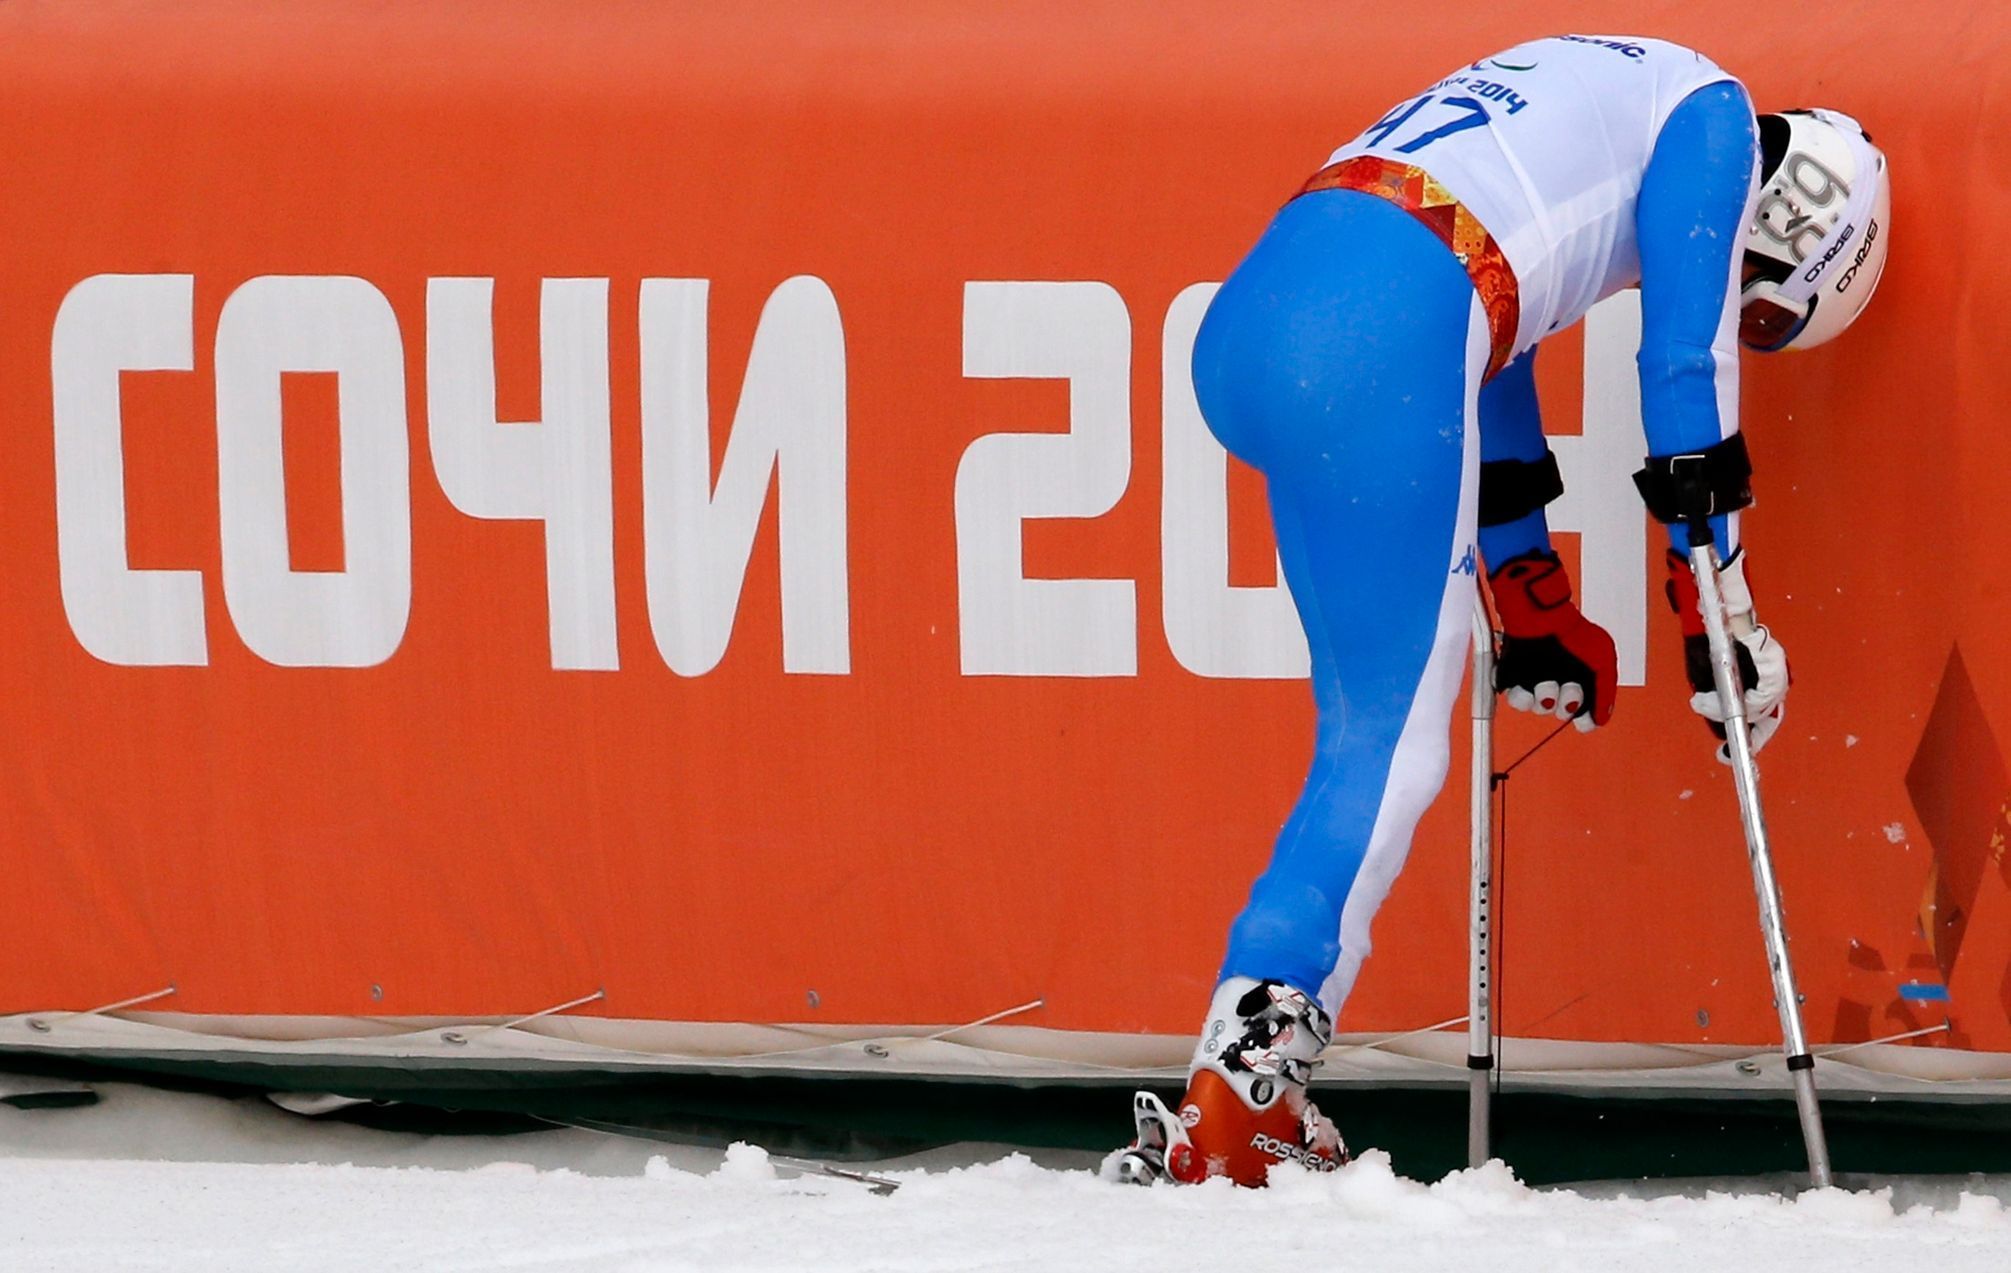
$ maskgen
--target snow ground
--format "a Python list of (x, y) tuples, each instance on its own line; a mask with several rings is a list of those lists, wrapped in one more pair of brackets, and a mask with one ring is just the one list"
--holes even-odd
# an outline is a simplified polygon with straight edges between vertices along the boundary
[(1801, 1269), (2003, 1273), (2011, 1264), (2011, 1178), (1899, 1181), (1877, 1191), (1807, 1193), (1791, 1201), (1766, 1192), (1624, 1197), (1625, 1185), (1575, 1191), (1526, 1189), (1498, 1164), (1427, 1186), (1395, 1177), (1376, 1154), (1329, 1178), (1295, 1172), (1261, 1193), (1226, 1187), (1123, 1189), (1092, 1178), (1084, 1154), (1041, 1155), (1042, 1163), (995, 1148), (963, 1147), (875, 1167), (903, 1181), (891, 1197), (843, 1180), (795, 1175), (749, 1145), (722, 1152), (667, 1147), (570, 1130), (511, 1137), (432, 1137), (310, 1122), (262, 1104), (107, 1084), (100, 1105), (72, 1110), (0, 1110), (0, 1267), (9, 1270), (655, 1270), (1009, 1270), (1277, 1268), (1525, 1273), (1586, 1269), (1731, 1273)]

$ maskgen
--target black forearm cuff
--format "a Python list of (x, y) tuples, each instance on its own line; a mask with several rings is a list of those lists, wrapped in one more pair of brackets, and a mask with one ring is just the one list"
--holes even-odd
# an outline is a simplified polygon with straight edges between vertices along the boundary
[(1512, 459), (1483, 462), (1480, 466), (1478, 526), (1485, 528), (1514, 522), (1540, 509), (1560, 496), (1564, 489), (1554, 453), (1547, 450), (1541, 459), (1530, 461)]
[(1750, 483), (1752, 468), (1743, 434), (1737, 433), (1699, 451), (1675, 455), (1648, 457), (1644, 468), (1633, 477), (1650, 514), (1667, 525), (1682, 521), (1694, 511), (1706, 517), (1735, 512), (1754, 503)]

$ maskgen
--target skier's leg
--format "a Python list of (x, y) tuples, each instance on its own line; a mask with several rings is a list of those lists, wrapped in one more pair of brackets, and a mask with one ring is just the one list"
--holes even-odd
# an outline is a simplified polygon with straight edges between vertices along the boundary
[(1283, 566), (1309, 643), (1319, 721), (1315, 753), (1304, 789), (1232, 933), (1221, 976), (1281, 981), (1315, 998), (1328, 1016), (1338, 1011), (1367, 952), (1369, 923), (1402, 865), (1416, 822), (1442, 785), (1448, 758), (1447, 724), (1462, 672), (1476, 578), (1475, 529), (1478, 430), (1471, 424), (1489, 347), (1485, 316), (1459, 263), (1405, 212), (1370, 198), (1344, 195), (1333, 204), (1316, 195), (1290, 203), (1216, 299), (1196, 341), (1195, 384), (1204, 415), (1225, 444), (1265, 472)]
[(1196, 340), (1195, 387), (1204, 415), (1220, 441), (1266, 474), (1282, 559), (1310, 645), (1319, 730), (1308, 783), (1236, 925), (1166, 1163), (1178, 1178), (1221, 1173), (1259, 1184), (1273, 1161), (1287, 1158), (1329, 1167), (1345, 1156), (1331, 1127), (1304, 1098), (1305, 1082), (1368, 946), (1368, 924), (1401, 867), (1417, 820), (1444, 781), (1447, 728), (1470, 625), (1478, 438), (1470, 422), (1490, 347), (1484, 313), (1459, 262), (1406, 213), (1371, 197), (1309, 196), (1290, 204), (1218, 295)]
[(1330, 1018), (1338, 1013), (1369, 950), (1369, 924), (1403, 865), (1416, 824), (1443, 784), (1449, 757), (1447, 724), (1463, 671), (1475, 583), (1475, 486), (1478, 431), (1470, 426), (1473, 397), (1488, 348), (1484, 317), (1473, 307), (1463, 361), (1477, 366), (1436, 367), (1407, 385), (1370, 385), (1351, 402), (1349, 425), (1319, 439), (1302, 441), (1268, 466), (1271, 505), (1283, 563), (1311, 649), (1319, 718), (1316, 748), (1304, 790), (1233, 929), (1221, 976), (1283, 981), (1314, 996)]

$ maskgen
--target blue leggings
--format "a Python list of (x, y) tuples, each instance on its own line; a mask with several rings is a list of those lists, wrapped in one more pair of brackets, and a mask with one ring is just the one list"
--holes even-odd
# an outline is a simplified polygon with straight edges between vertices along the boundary
[(1418, 820), (1443, 785), (1449, 759), (1448, 722), (1463, 672), (1474, 610), (1478, 438), (1476, 396), (1489, 351), (1486, 322), (1473, 287), (1449, 249), (1405, 211), (1372, 195), (1331, 190), (1289, 202), (1217, 295), (1197, 335), (1192, 368), (1197, 399), (1210, 429), (1230, 452), (1264, 473), (1283, 566), (1311, 651), (1319, 730), (1306, 785), (1234, 926), (1221, 975), (1283, 980), (1337, 1011), (1369, 950), (1369, 923), (1400, 870)]

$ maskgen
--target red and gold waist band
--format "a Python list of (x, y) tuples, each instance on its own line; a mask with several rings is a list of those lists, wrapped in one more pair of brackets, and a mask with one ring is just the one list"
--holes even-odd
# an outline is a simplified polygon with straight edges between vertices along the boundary
[(1475, 216), (1435, 179), (1418, 167), (1374, 156), (1356, 156), (1332, 163), (1310, 178), (1298, 194), (1337, 189), (1358, 191), (1383, 198), (1406, 210), (1444, 242), (1465, 269), (1483, 305), (1490, 332), (1491, 354), (1483, 379), (1491, 378), (1507, 363), (1518, 329), (1520, 312), (1518, 282), (1497, 242)]

